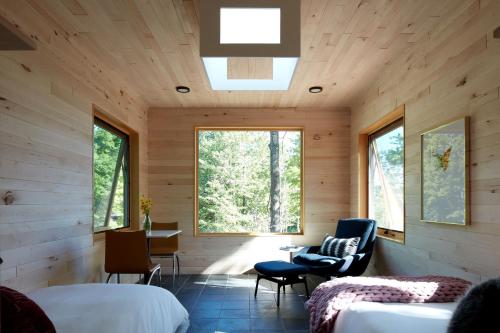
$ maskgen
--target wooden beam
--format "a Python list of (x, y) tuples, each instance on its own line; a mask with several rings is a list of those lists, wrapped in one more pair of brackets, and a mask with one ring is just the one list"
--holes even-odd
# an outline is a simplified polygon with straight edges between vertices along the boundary
[(11, 23), (6, 19), (0, 15), (0, 50), (3, 51), (26, 50), (36, 50), (36, 45), (33, 40), (23, 34), (19, 30), (17, 26)]
[(359, 133), (361, 134), (365, 134), (369, 135), (372, 134), (377, 131), (394, 122), (399, 119), (404, 117), (405, 107), (405, 105), (401, 105), (394, 110), (390, 112), (368, 127), (364, 129)]
[(358, 206), (358, 213), (359, 217), (364, 218), (368, 218), (368, 134), (360, 134), (358, 141), (358, 162), (359, 178), (358, 191), (359, 195)]

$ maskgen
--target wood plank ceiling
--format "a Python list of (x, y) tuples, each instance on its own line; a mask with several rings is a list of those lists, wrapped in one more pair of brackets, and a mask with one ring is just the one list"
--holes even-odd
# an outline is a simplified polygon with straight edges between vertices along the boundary
[[(301, 0), (302, 26), (302, 55), (289, 91), (285, 92), (216, 92), (211, 90), (199, 54), (199, 0), (25, 0), (47, 19), (54, 20), (65, 30), (70, 41), (90, 56), (102, 62), (102, 66), (118, 74), (151, 106), (176, 107), (320, 107), (350, 106), (361, 92), (367, 89), (384, 67), (391, 63), (392, 59), (418, 40), (426, 37), (443, 15), (452, 10), (461, 0)], [(325, 88), (323, 94), (309, 94), (308, 87), (319, 84)], [(174, 91), (176, 85), (185, 85), (191, 88), (191, 94), (179, 94)]]

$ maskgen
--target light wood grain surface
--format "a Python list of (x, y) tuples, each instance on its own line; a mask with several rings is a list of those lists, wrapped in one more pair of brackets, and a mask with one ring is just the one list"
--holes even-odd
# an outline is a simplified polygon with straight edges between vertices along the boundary
[[(406, 245), (401, 245), (387, 241), (379, 241), (372, 272), (379, 274), (442, 274), (459, 276), (476, 281), (498, 276), (500, 267), (500, 139), (500, 40), (493, 38), (493, 32), (500, 21), (500, 1), (455, 1), (455, 5), (446, 16), (441, 17), (432, 32), (416, 40), (416, 45), (401, 53), (353, 106), (351, 139), (352, 173), (351, 201), (352, 213), (356, 214), (357, 202), (357, 143), (356, 138), (361, 130), (402, 104), (406, 105), (405, 135), (406, 147), (405, 195), (406, 203)], [(472, 220), (470, 226), (462, 227), (424, 223), (420, 221), (420, 133), (453, 119), (464, 116), (471, 116), (471, 178)]]
[[(334, 233), (338, 219), (349, 214), (349, 166), (349, 128), (350, 117), (349, 110), (344, 108), (330, 109), (321, 109), (150, 109), (149, 114), (149, 191), (155, 206), (151, 215), (153, 221), (162, 223), (177, 222), (183, 231), (179, 239), (181, 269), (182, 273), (241, 273), (251, 269), (256, 262), (277, 259), (289, 260), (288, 255), (278, 249), (285, 244), (320, 244), (326, 232)], [(255, 127), (263, 126), (290, 127), (298, 126), (304, 127), (305, 144), (304, 148), (305, 214), (304, 236), (220, 237), (194, 237), (194, 134), (195, 126), (212, 126), (221, 127), (242, 126)]]
[[(8, 11), (16, 11), (16, 22), (23, 30), (31, 23), (39, 29), (28, 34), (36, 34), (40, 40), (65, 40), (83, 50), (92, 59), (98, 59), (98, 65), (120, 76), (150, 105), (168, 107), (320, 107), (349, 106), (355, 101), (360, 92), (371, 86), (381, 71), (390, 66), (394, 58), (439, 26), (445, 17), (452, 17), (454, 9), (469, 1), (462, 0), (395, 0), (301, 0), (301, 57), (289, 92), (212, 92), (199, 53), (199, 28), (200, 16), (198, 0), (103, 1), (89, 0), (66, 0), (42, 1), (30, 0), (2, 1), (2, 7), (8, 7)], [(190, 86), (191, 93), (182, 95), (175, 92), (176, 85)], [(325, 88), (322, 94), (309, 94), (308, 87), (321, 85)], [(43, 24), (46, 18), (54, 24), (59, 35), (55, 36), (53, 28)]]
[[(92, 236), (92, 176), (91, 171), (92, 103), (139, 133), (140, 191), (159, 202), (152, 217), (160, 222), (178, 221), (184, 231), (180, 240), (183, 272), (240, 272), (249, 268), (255, 260), (278, 258), (281, 251), (265, 253), (259, 249), (277, 249), (288, 240), (272, 237), (208, 239), (199, 240), (192, 237), (194, 125), (221, 126), (305, 126), (306, 144), (306, 236), (292, 240), (297, 244), (318, 243), (324, 232), (334, 230), (337, 218), (357, 214), (357, 148), (359, 132), (399, 105), (406, 104), (406, 245), (379, 241), (372, 273), (420, 274), (433, 273), (463, 276), (475, 281), (498, 275), (500, 244), (500, 150), (500, 61), (500, 40), (492, 37), (500, 21), (499, 0), (302, 0), (302, 55), (289, 92), (211, 92), (199, 55), (198, 0), (103, 1), (91, 0), (4, 0), (0, 2), (0, 14), (38, 45), (35, 52), (0, 52), (0, 194), (11, 191), (16, 195), (13, 205), (0, 205), (0, 253), (5, 262), (0, 266), (0, 283), (23, 291), (54, 284), (102, 280), (103, 242)], [(466, 115), (471, 116), (472, 225), (464, 228), (419, 223), (419, 133), (447, 120)], [(253, 63), (236, 68), (237, 75), (253, 75)], [(308, 94), (307, 87), (322, 84), (326, 90), (320, 94)], [(191, 86), (191, 94), (176, 94), (175, 85)]]
[(23, 291), (56, 284), (102, 281), (103, 256), (103, 242), (94, 238), (92, 231), (92, 108), (94, 103), (110, 116), (126, 124), (140, 134), (143, 141), (139, 142), (141, 185), (141, 192), (147, 193), (146, 145), (147, 139), (146, 116), (147, 104), (121, 77), (74, 40), (60, 22), (42, 7), (40, 1), (1, 1), (0, 14), (13, 22), (37, 44), (37, 51), (0, 51), (0, 195), (11, 190), (15, 198), (12, 206), (0, 201), (0, 255), (4, 261), (0, 268), (0, 284)]

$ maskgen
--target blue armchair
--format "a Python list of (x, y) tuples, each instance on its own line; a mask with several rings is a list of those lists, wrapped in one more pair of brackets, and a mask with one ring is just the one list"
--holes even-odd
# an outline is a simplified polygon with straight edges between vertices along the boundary
[(376, 221), (369, 219), (357, 219), (343, 219), (339, 220), (335, 236), (337, 238), (347, 238), (360, 237), (356, 254), (342, 258), (331, 257), (318, 254), (320, 246), (305, 247), (304, 249), (297, 253), (293, 260), (294, 263), (309, 267), (309, 272), (316, 275), (324, 277), (328, 280), (332, 277), (353, 276), (358, 276), (364, 273), (370, 261), (372, 254), (376, 237)]

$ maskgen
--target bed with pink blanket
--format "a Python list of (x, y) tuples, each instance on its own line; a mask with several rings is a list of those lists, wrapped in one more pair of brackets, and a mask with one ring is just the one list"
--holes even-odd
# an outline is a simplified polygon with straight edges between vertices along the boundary
[(405, 326), (405, 332), (421, 332), (432, 333), (445, 332), (449, 320), (456, 306), (456, 302), (471, 286), (470, 282), (457, 278), (438, 276), (423, 276), (421, 277), (350, 277), (334, 279), (320, 285), (315, 289), (306, 305), (310, 313), (310, 331), (314, 333), (333, 333), (382, 332), (386, 333), (395, 332), (401, 332), (401, 328)]

